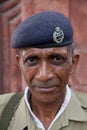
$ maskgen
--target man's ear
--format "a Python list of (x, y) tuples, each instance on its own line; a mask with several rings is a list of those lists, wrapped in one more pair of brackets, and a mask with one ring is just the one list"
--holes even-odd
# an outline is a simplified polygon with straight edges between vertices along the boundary
[(72, 74), (76, 67), (79, 61), (80, 56), (78, 55), (80, 54), (74, 54), (73, 58), (72, 59), (72, 65), (71, 69), (70, 74)]
[(17, 54), (16, 57), (16, 62), (19, 68), (20, 70), (21, 68), (21, 67), (20, 63), (21, 59), (19, 54)]

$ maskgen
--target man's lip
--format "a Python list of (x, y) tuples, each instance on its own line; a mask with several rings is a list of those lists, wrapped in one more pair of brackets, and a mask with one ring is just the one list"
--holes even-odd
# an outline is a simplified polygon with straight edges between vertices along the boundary
[(49, 87), (37, 87), (38, 90), (42, 92), (50, 92), (55, 90), (56, 88), (56, 86), (53, 86)]

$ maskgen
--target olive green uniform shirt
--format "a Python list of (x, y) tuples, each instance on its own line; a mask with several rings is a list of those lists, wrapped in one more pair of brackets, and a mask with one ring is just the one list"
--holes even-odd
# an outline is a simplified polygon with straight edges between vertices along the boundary
[[(71, 98), (69, 103), (67, 107), (60, 117), (57, 119), (53, 125), (50, 130), (87, 130), (87, 94), (85, 94), (77, 92), (72, 92), (71, 94)], [(38, 128), (37, 127), (30, 114), (29, 113), (29, 112), (25, 104), (24, 98), (23, 96), (19, 103), (15, 108), (14, 110), (14, 114), (11, 120), (8, 128), (6, 129), (9, 130), (42, 130)], [(12, 96), (14, 94), (4, 94), (6, 95), (1, 95), (0, 98), (0, 116), (1, 116), (3, 109), (6, 105), (9, 100)]]

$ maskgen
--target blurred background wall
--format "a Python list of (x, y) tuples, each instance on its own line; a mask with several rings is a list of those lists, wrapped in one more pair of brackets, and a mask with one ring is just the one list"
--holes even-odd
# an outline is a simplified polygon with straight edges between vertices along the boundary
[(22, 77), (21, 73), (16, 64), (15, 56), (16, 52), (15, 50), (11, 48), (11, 36), (14, 30), (18, 24), (29, 16), (35, 13), (42, 11), (48, 11), (46, 10), (52, 11), (52, 10), (61, 12), (63, 13), (70, 19), (74, 29), (74, 38), (76, 45), (76, 52), (80, 54), (80, 59), (78, 67), (77, 67), (75, 72), (70, 79), (69, 83), (73, 90), (74, 89), (80, 91), (87, 92), (87, 0), (0, 0), (0, 93), (6, 93), (16, 91), (21, 91), (25, 88), (25, 84)]

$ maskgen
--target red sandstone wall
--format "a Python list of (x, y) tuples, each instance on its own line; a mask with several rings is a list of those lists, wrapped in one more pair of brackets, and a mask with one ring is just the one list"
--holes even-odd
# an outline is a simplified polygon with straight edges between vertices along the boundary
[(0, 2), (0, 93), (3, 93), (12, 91), (21, 90), (21, 83), (19, 75), (18, 69), (16, 65), (15, 58), (15, 53), (16, 53), (15, 51), (11, 49), (10, 38), (11, 40), (11, 35), (16, 26), (21, 22), (21, 13), (20, 0), (9, 0), (5, 2), (4, 0), (3, 0), (1, 1)]
[(76, 90), (87, 92), (87, 79), (86, 81), (87, 73), (87, 57), (86, 59), (87, 53), (87, 49), (86, 51), (87, 45), (87, 22), (86, 24), (87, 18), (87, 0), (42, 0), (11, 0), (5, 1), (7, 0), (1, 0), (0, 3), (0, 47), (0, 93), (2, 93), (14, 91), (20, 91), (24, 89), (25, 85), (23, 81), (23, 79), (17, 66), (15, 60), (15, 54), (16, 52), (10, 47), (11, 43), (10, 44), (11, 35), (16, 26), (23, 20), (25, 19), (32, 14), (38, 12), (42, 11), (51, 10), (59, 11), (63, 13), (70, 18), (74, 28), (74, 39), (76, 43), (76, 52), (79, 52), (81, 58), (78, 66), (75, 72), (71, 78), (70, 80), (70, 84), (73, 89), (78, 89)]

